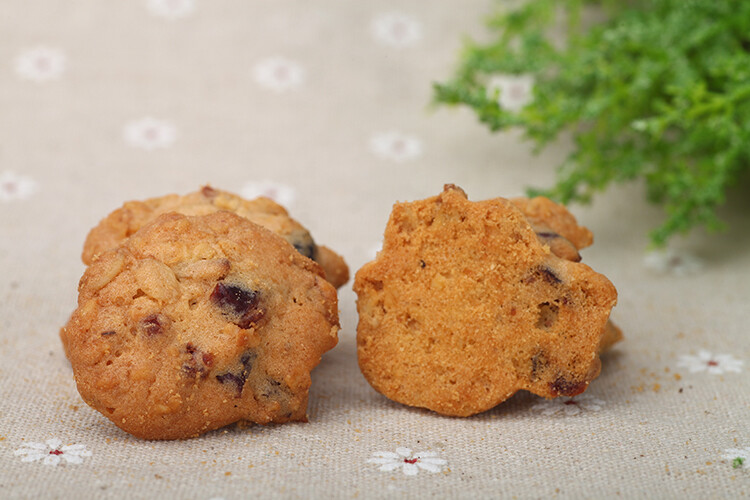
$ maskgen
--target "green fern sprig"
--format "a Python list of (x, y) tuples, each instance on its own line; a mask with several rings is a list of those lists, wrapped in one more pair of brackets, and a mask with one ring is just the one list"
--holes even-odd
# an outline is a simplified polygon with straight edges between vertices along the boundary
[[(529, 195), (544, 195), (565, 203), (590, 201), (593, 195), (613, 184), (644, 178), (649, 200), (664, 205), (667, 219), (650, 234), (653, 245), (662, 246), (674, 235), (701, 225), (713, 229), (723, 227), (715, 211), (725, 201), (726, 193), (750, 167), (750, 2), (739, 0), (635, 0), (628, 2), (592, 2), (605, 10), (607, 20), (582, 29), (581, 14), (586, 6), (581, 0), (529, 0), (520, 7), (493, 15), (488, 24), (495, 40), (486, 44), (467, 42), (454, 80), (433, 85), (436, 103), (471, 106), (480, 121), (494, 131), (520, 127), (539, 149), (570, 131), (575, 148), (559, 168), (556, 185), (546, 189), (529, 189)], [(495, 74), (534, 75), (533, 99), (521, 111), (501, 108), (497, 92), (488, 91), (488, 79)], [(554, 31), (564, 17), (565, 42), (562, 48)]]

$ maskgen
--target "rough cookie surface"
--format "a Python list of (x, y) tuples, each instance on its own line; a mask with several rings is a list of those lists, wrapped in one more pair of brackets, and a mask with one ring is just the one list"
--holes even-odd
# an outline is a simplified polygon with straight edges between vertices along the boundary
[(336, 292), (315, 262), (302, 256), (281, 237), (233, 213), (223, 211), (201, 216), (186, 216), (175, 213), (161, 215), (117, 246), (96, 257), (80, 280), (78, 307), (60, 334), (82, 398), (121, 428), (138, 437), (150, 439), (187, 438), (241, 420), (264, 423), (305, 420), (310, 374), (325, 352), (335, 346), (339, 327)]
[[(600, 371), (599, 348), (606, 331), (609, 314), (616, 301), (616, 290), (608, 279), (580, 262), (557, 256), (534, 229), (552, 229), (575, 246), (590, 241), (590, 233), (570, 219), (565, 225), (540, 217), (538, 221), (529, 220), (517, 206), (548, 206), (548, 201), (509, 201), (501, 198), (471, 203), (461, 189), (448, 185), (441, 195), (420, 201), (395, 205), (386, 229), (383, 248), (375, 260), (362, 267), (355, 276), (354, 289), (358, 296), (359, 325), (357, 339), (359, 365), (366, 379), (377, 391), (396, 401), (453, 416), (467, 416), (490, 409), (522, 389), (549, 398), (582, 393)], [(565, 220), (562, 210), (554, 212)]]
[(114, 247), (159, 215), (170, 212), (176, 212), (186, 215), (203, 215), (221, 210), (231, 211), (284, 237), (303, 255), (318, 262), (325, 270), (328, 281), (338, 288), (349, 280), (349, 270), (343, 258), (325, 246), (317, 246), (308, 230), (290, 216), (284, 207), (265, 197), (247, 200), (228, 192), (205, 186), (199, 191), (183, 196), (174, 194), (142, 201), (130, 201), (110, 214), (91, 230), (84, 245), (82, 259), (85, 264), (90, 264), (96, 255)]
[[(515, 198), (510, 200), (516, 207), (520, 209), (535, 232), (540, 242), (550, 247), (550, 251), (558, 257), (576, 262), (581, 262), (581, 256), (578, 251), (593, 244), (593, 234), (586, 228), (578, 225), (574, 217), (563, 205), (559, 205), (544, 197), (537, 197), (532, 199), (524, 198)], [(623, 339), (623, 333), (610, 319), (607, 324), (599, 346), (599, 353), (604, 352)]]

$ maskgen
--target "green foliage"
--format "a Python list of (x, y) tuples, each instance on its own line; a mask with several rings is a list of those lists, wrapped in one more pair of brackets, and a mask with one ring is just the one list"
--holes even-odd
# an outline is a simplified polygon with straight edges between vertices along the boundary
[[(559, 168), (556, 185), (548, 189), (531, 189), (529, 194), (541, 194), (563, 202), (590, 202), (592, 195), (612, 184), (643, 177), (649, 200), (663, 205), (667, 214), (665, 222), (651, 233), (652, 243), (661, 246), (674, 234), (683, 233), (701, 224), (711, 229), (722, 227), (715, 209), (725, 201), (726, 192), (750, 167), (750, 2), (743, 0), (645, 0), (584, 2), (580, 0), (528, 0), (518, 8), (493, 15), (488, 24), (494, 40), (486, 45), (468, 41), (454, 80), (434, 85), (436, 103), (468, 105), (492, 131), (518, 127), (541, 149), (564, 132), (573, 136), (574, 150)], [(534, 76), (533, 98), (520, 112), (501, 108), (497, 92), (488, 91), (488, 79), (495, 74), (524, 74)], [(588, 3), (596, 4), (608, 20), (583, 28), (582, 15)], [(563, 27), (565, 44), (556, 43)]]
[(732, 461), (732, 465), (734, 469), (737, 469), (742, 467), (745, 461), (746, 460), (742, 457), (737, 457)]

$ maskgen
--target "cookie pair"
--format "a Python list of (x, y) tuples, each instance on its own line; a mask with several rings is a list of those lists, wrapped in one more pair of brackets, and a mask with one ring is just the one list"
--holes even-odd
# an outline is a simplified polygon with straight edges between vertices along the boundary
[(348, 269), (342, 258), (325, 247), (317, 246), (306, 230), (273, 201), (263, 198), (250, 201), (207, 187), (196, 193), (124, 204), (89, 233), (82, 257), (89, 266), (80, 281), (78, 307), (60, 334), (82, 398), (125, 431), (145, 439), (173, 439), (190, 437), (242, 420), (259, 423), (305, 421), (311, 370), (319, 363), (323, 353), (336, 346), (339, 327), (336, 288), (348, 279)]
[[(125, 431), (146, 439), (187, 438), (241, 420), (262, 423), (304, 420), (311, 372), (325, 352), (335, 346), (339, 328), (336, 289), (348, 280), (348, 269), (342, 258), (326, 247), (316, 245), (308, 231), (270, 199), (245, 200), (207, 186), (197, 193), (127, 203), (93, 228), (86, 241), (82, 260), (89, 265), (79, 285), (79, 307), (60, 333), (83, 399)], [(600, 372), (599, 354), (621, 339), (623, 334), (607, 319), (618, 295), (607, 278), (581, 263), (579, 251), (592, 243), (592, 235), (563, 207), (543, 198), (495, 199), (472, 203), (460, 188), (447, 184), (440, 195), (416, 202), (396, 204), (386, 228), (382, 252), (357, 272), (354, 283), (358, 313), (357, 352), (361, 372), (376, 390), (392, 400), (453, 416), (469, 416), (492, 408), (522, 389), (548, 398), (580, 394)]]

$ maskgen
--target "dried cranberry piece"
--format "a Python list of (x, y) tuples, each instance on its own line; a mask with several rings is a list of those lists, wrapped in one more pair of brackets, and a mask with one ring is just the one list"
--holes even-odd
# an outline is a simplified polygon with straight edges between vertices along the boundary
[(248, 290), (235, 285), (230, 285), (223, 282), (219, 282), (214, 289), (210, 297), (212, 301), (226, 313), (235, 317), (236, 321), (233, 322), (241, 328), (248, 328), (252, 323), (256, 323), (264, 316), (265, 311), (259, 307), (260, 299), (260, 291)]
[(142, 333), (149, 337), (163, 333), (167, 326), (167, 318), (161, 314), (155, 313), (156, 314), (151, 314), (141, 319), (139, 323), (139, 327)]
[(248, 373), (252, 368), (254, 363), (257, 358), (257, 353), (253, 351), (247, 351), (241, 356), (240, 360), (242, 364), (245, 369)]
[(192, 378), (199, 376), (205, 378), (213, 365), (214, 355), (210, 353), (204, 353), (200, 349), (190, 342), (188, 342), (185, 347), (185, 352), (190, 355), (187, 361), (183, 364), (182, 369), (186, 375)]
[(314, 257), (316, 253), (316, 247), (314, 243), (310, 242), (304, 242), (295, 241), (291, 243), (297, 251), (302, 255), (306, 257), (314, 260)]
[(254, 291), (249, 291), (234, 285), (230, 285), (220, 282), (216, 286), (211, 295), (211, 300), (215, 302), (218, 306), (234, 314), (241, 315), (257, 305), (259, 300), (259, 293)]
[(182, 365), (182, 369), (183, 373), (187, 376), (191, 378), (196, 378), (198, 375), (203, 373), (203, 369), (189, 362)]
[(559, 234), (554, 232), (543, 231), (541, 232), (536, 232), (537, 236), (543, 239), (553, 239), (561, 236)]
[(571, 397), (581, 393), (585, 390), (587, 385), (585, 382), (568, 380), (562, 376), (558, 376), (555, 380), (549, 384), (551, 390), (555, 392), (558, 395), (571, 396)]
[(257, 358), (257, 352), (249, 350), (243, 353), (239, 360), (243, 368), (236, 373), (228, 372), (216, 376), (216, 378), (220, 383), (234, 386), (236, 390), (236, 396), (237, 398), (241, 397), (242, 390)]
[(217, 196), (219, 192), (210, 186), (206, 185), (201, 190), (202, 195), (208, 198), (213, 198)]
[(220, 383), (230, 385), (235, 387), (236, 391), (236, 396), (237, 398), (241, 397), (242, 390), (246, 381), (246, 376), (242, 373), (236, 374), (228, 372), (223, 374), (217, 375), (216, 378)]
[(317, 246), (308, 231), (301, 228), (294, 230), (285, 236), (286, 240), (302, 255), (312, 260), (316, 260), (318, 252)]
[(552, 270), (545, 266), (539, 266), (532, 271), (532, 273), (523, 280), (524, 283), (529, 284), (533, 283), (539, 280), (547, 283), (552, 285), (556, 285), (562, 283), (562, 281)]

